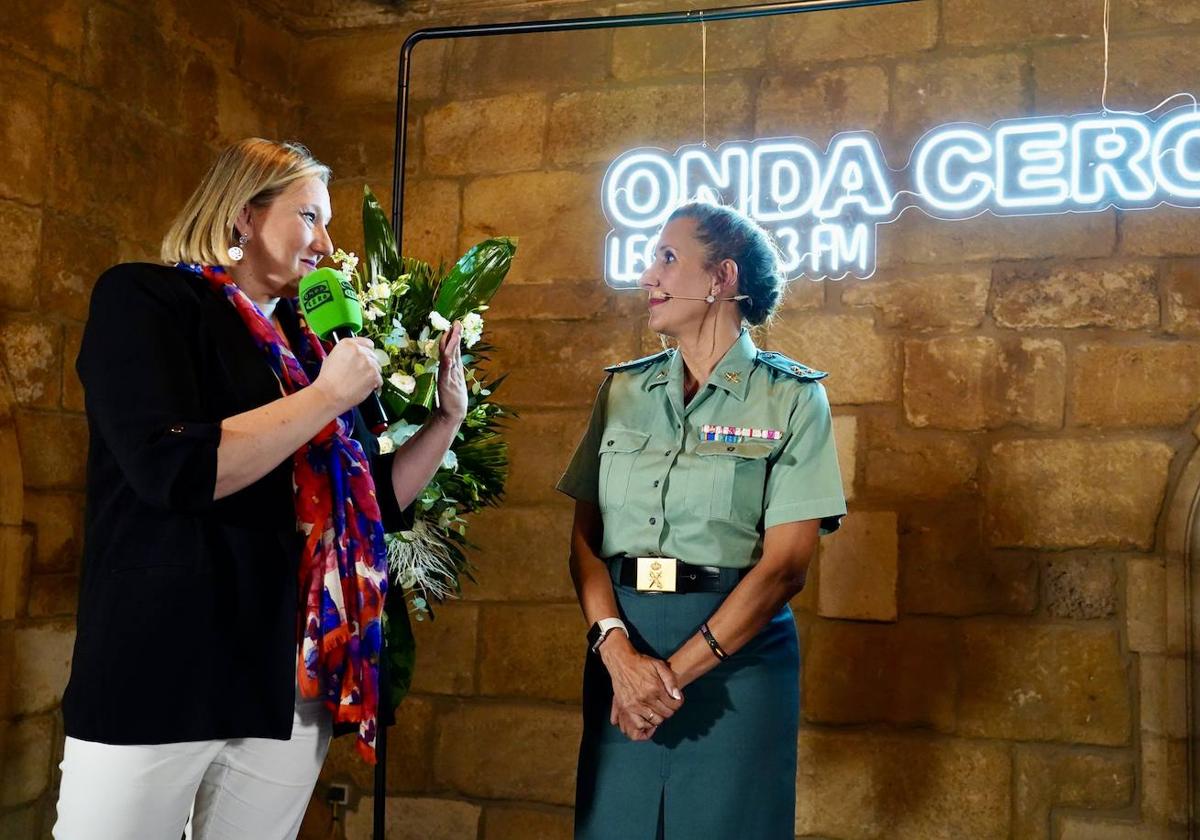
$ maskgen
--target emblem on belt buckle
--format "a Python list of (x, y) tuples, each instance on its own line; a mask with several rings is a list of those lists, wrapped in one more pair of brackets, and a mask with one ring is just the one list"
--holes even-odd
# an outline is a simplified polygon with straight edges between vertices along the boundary
[(674, 558), (654, 557), (637, 557), (637, 590), (643, 592), (676, 592), (676, 562)]

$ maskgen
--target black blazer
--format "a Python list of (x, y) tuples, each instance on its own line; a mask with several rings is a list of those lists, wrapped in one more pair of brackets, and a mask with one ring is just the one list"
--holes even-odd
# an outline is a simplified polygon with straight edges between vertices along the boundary
[[(250, 487), (213, 501), (221, 420), (280, 398), (280, 383), (231, 304), (194, 272), (148, 264), (123, 264), (105, 271), (96, 284), (76, 366), (84, 390), (90, 437), (83, 567), (73, 664), (62, 706), (67, 736), (114, 744), (145, 744), (245, 737), (289, 738), (292, 729), (299, 614), (297, 574), (301, 540), (296, 528), (290, 458)], [(391, 456), (382, 456), (356, 413), (356, 434), (371, 460), (387, 531), (405, 525), (390, 486)], [(282, 299), (277, 312), (293, 346), (301, 340), (293, 301)]]

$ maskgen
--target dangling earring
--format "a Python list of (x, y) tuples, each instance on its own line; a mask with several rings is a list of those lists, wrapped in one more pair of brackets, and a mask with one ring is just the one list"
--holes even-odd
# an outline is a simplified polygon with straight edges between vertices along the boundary
[(245, 234), (241, 234), (238, 239), (238, 244), (229, 247), (227, 252), (229, 259), (233, 262), (238, 262), (243, 259), (244, 255), (243, 247), (250, 238)]

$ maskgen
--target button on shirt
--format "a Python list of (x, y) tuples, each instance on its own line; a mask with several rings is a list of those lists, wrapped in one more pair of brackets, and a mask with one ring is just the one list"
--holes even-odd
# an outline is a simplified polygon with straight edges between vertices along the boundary
[(602, 555), (670, 556), (689, 563), (739, 568), (750, 566), (760, 560), (764, 529), (787, 522), (820, 519), (822, 534), (836, 530), (846, 509), (833, 437), (831, 414), (820, 374), (775, 354), (760, 354), (744, 330), (687, 406), (683, 405), (685, 365), (679, 352), (668, 351), (635, 363), (616, 366), (600, 388), (586, 432), (557, 488), (567, 495), (599, 505), (603, 520)]

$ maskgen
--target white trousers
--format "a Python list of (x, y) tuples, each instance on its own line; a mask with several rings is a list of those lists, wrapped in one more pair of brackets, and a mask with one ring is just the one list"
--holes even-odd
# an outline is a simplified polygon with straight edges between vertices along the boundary
[(53, 832), (54, 840), (179, 840), (188, 825), (192, 840), (292, 840), (296, 837), (328, 748), (331, 732), (330, 715), (320, 702), (297, 703), (291, 740), (252, 738), (130, 746), (105, 744), (66, 738), (57, 819)]

